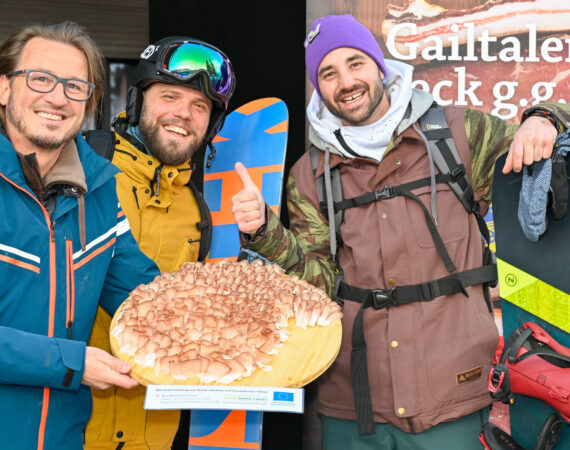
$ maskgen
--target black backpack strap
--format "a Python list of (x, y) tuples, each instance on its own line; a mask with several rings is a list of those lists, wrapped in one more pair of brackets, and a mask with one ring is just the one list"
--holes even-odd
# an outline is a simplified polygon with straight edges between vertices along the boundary
[(479, 205), (474, 199), (474, 193), (464, 165), (460, 158), (451, 133), (443, 107), (434, 102), (428, 110), (418, 121), (422, 132), (427, 140), (427, 145), (431, 147), (434, 163), (441, 174), (450, 174), (450, 179), (448, 184), (468, 212), (475, 214), (480, 231), (488, 244), (491, 239), (486, 223), (480, 213)]
[(428, 302), (442, 296), (460, 293), (468, 297), (465, 288), (477, 285), (496, 276), (495, 266), (487, 265), (448, 275), (438, 279), (412, 285), (396, 286), (389, 289), (365, 289), (349, 285), (344, 282), (340, 283), (338, 294), (341, 298), (363, 304), (363, 308), (372, 307), (376, 310), (418, 302)]
[[(331, 248), (335, 241), (336, 246), (342, 246), (342, 240), (340, 228), (344, 220), (344, 209), (337, 209), (336, 205), (344, 200), (344, 195), (340, 175), (340, 169), (336, 167), (328, 172), (331, 179), (330, 187), (332, 193), (334, 209), (334, 214), (329, 214), (327, 203), (326, 189), (324, 177), (324, 174), (315, 179), (320, 210), (327, 217), (329, 221), (334, 221), (333, 227), (335, 231), (336, 242), (331, 234)], [(336, 271), (332, 298), (342, 306), (344, 302), (336, 295), (339, 286), (344, 278), (344, 274), (335, 257), (337, 248), (331, 249), (332, 258), (336, 261)], [(309, 150), (310, 157), (313, 173), (316, 174), (318, 166), (319, 154), (320, 150), (316, 147), (312, 145)]]
[[(450, 178), (448, 184), (467, 211), (474, 214), (481, 234), (486, 242), (483, 258), (483, 265), (494, 265), (496, 261), (494, 253), (489, 249), (490, 239), (490, 234), (486, 223), (480, 211), (480, 204), (475, 201), (472, 187), (465, 168), (458, 154), (443, 108), (434, 101), (427, 112), (418, 120), (422, 132), (431, 151), (434, 163), (441, 174), (449, 174)], [(485, 298), (489, 311), (493, 310), (489, 288), (497, 286), (497, 278), (483, 284)]]
[[(430, 184), (432, 178), (424, 178), (400, 185), (396, 186), (391, 186), (387, 185), (382, 189), (355, 197), (335, 202), (334, 205), (335, 214), (341, 212), (345, 209), (392, 198), (398, 195), (405, 196), (416, 202), (422, 208), (427, 225), (437, 250), (440, 255), (445, 266), (449, 273), (454, 272), (456, 268), (447, 251), (435, 224), (423, 202), (410, 191)], [(436, 183), (448, 182), (450, 179), (449, 174), (436, 174), (435, 179)], [(328, 208), (327, 204), (321, 203), (321, 210), (326, 211)]]
[(212, 220), (210, 211), (204, 199), (202, 194), (198, 189), (194, 183), (190, 180), (188, 184), (198, 203), (201, 217), (201, 221), (196, 224), (197, 228), (201, 233), (200, 238), (200, 244), (198, 257), (198, 261), (204, 261), (208, 254), (211, 245), (212, 237)]
[(102, 156), (111, 161), (115, 150), (116, 141), (114, 132), (109, 130), (90, 130), (83, 133), (83, 135), (87, 142), (94, 151), (101, 156)]
[[(336, 238), (339, 246), (342, 246), (342, 240), (340, 230), (340, 228), (344, 220), (344, 208), (337, 208), (337, 204), (342, 203), (344, 196), (340, 174), (340, 170), (338, 166), (330, 170), (332, 194), (334, 207), (334, 226), (336, 233)], [(324, 174), (316, 178), (316, 184), (320, 210), (328, 219), (328, 214), (327, 199), (324, 178)], [(310, 158), (314, 175), (316, 174), (318, 166), (319, 154), (321, 151), (313, 145), (309, 149)]]
[(464, 206), (469, 212), (473, 212), (474, 197), (470, 182), (468, 178), (466, 170), (458, 154), (443, 108), (434, 102), (425, 114), (420, 117), (418, 121), (421, 129), (427, 139), (429, 147), (431, 145), (434, 162), (441, 174), (450, 174), (451, 178), (449, 185)]

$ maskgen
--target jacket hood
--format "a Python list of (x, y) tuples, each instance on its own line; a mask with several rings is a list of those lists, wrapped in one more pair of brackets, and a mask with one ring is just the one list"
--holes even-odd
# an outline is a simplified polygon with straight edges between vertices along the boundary
[(424, 114), (433, 102), (433, 97), (428, 92), (411, 88), (412, 82), (413, 66), (393, 60), (386, 60), (387, 69), (384, 84), (385, 91), (390, 102), (390, 107), (387, 113), (374, 123), (361, 126), (344, 126), (339, 118), (333, 115), (328, 109), (320, 97), (314, 91), (307, 109), (307, 114), (310, 125), (309, 132), (309, 140), (317, 147), (348, 158), (356, 156), (346, 149), (346, 145), (354, 154), (380, 161), (394, 136), (399, 134), (412, 125)]

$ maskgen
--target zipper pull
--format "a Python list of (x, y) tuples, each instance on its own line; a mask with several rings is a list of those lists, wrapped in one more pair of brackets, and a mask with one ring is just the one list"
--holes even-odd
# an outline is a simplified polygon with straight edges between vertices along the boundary
[(133, 185), (132, 191), (134, 195), (137, 207), (137, 209), (140, 209), (137, 193), (137, 188), (134, 186)]

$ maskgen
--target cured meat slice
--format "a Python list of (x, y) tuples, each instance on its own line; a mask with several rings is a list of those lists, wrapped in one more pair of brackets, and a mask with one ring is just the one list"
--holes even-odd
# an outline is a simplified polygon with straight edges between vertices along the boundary
[[(447, 9), (422, 0), (410, 0), (406, 5), (400, 6), (391, 4), (387, 5), (387, 13), (382, 24), (382, 32), (385, 42), (391, 41), (399, 53), (408, 53), (410, 45), (415, 47), (418, 55), (426, 45), (433, 45), (432, 38), (439, 39), (447, 46), (456, 41), (459, 45), (478, 38), (483, 31), (495, 37), (529, 33), (528, 23), (533, 25), (533, 32), (543, 33), (562, 32), (569, 29), (570, 17), (570, 2), (546, 0), (490, 0), (483, 4), (469, 9)], [(462, 24), (471, 24), (472, 28), (462, 26)], [(411, 28), (407, 25), (413, 25), (413, 34)]]
[(162, 274), (149, 284), (138, 286), (120, 308), (113, 322), (111, 337), (117, 344), (119, 356), (126, 355), (134, 358), (134, 363), (150, 370), (158, 377), (165, 375), (178, 380), (198, 378), (201, 384), (227, 384), (251, 375), (257, 369), (270, 370), (273, 357), (289, 336), (290, 319), (295, 321), (295, 327), (324, 327), (339, 322), (342, 315), (339, 305), (331, 300), (325, 293), (295, 276), (287, 276), (278, 265), (265, 265), (260, 261), (251, 264), (245, 261), (234, 263), (226, 259), (218, 263), (185, 263), (175, 272)]

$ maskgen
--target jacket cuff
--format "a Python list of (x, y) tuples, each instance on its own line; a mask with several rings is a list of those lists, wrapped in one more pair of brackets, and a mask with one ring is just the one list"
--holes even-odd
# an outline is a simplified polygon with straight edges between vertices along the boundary
[(61, 388), (73, 390), (79, 389), (83, 376), (85, 365), (86, 343), (81, 341), (77, 341), (65, 339), (55, 338), (55, 340), (58, 346), (62, 363), (66, 370), (61, 381)]
[(249, 249), (270, 260), (273, 253), (282, 242), (283, 238), (283, 226), (278, 217), (270, 207), (266, 206), (266, 227), (265, 231), (257, 236), (253, 239), (247, 240), (243, 234), (240, 234), (240, 239), (243, 247)]
[(268, 208), (266, 204), (265, 209), (265, 222), (253, 235), (245, 233), (240, 233), (240, 238), (243, 242), (245, 248), (249, 248), (250, 244), (254, 243), (259, 241), (266, 236), (268, 216)]
[(544, 114), (546, 118), (557, 124), (557, 129), (558, 133), (566, 131), (570, 126), (570, 111), (567, 105), (554, 102), (549, 102), (547, 103), (540, 103), (524, 111), (521, 118), (521, 123), (528, 117), (535, 114)]

